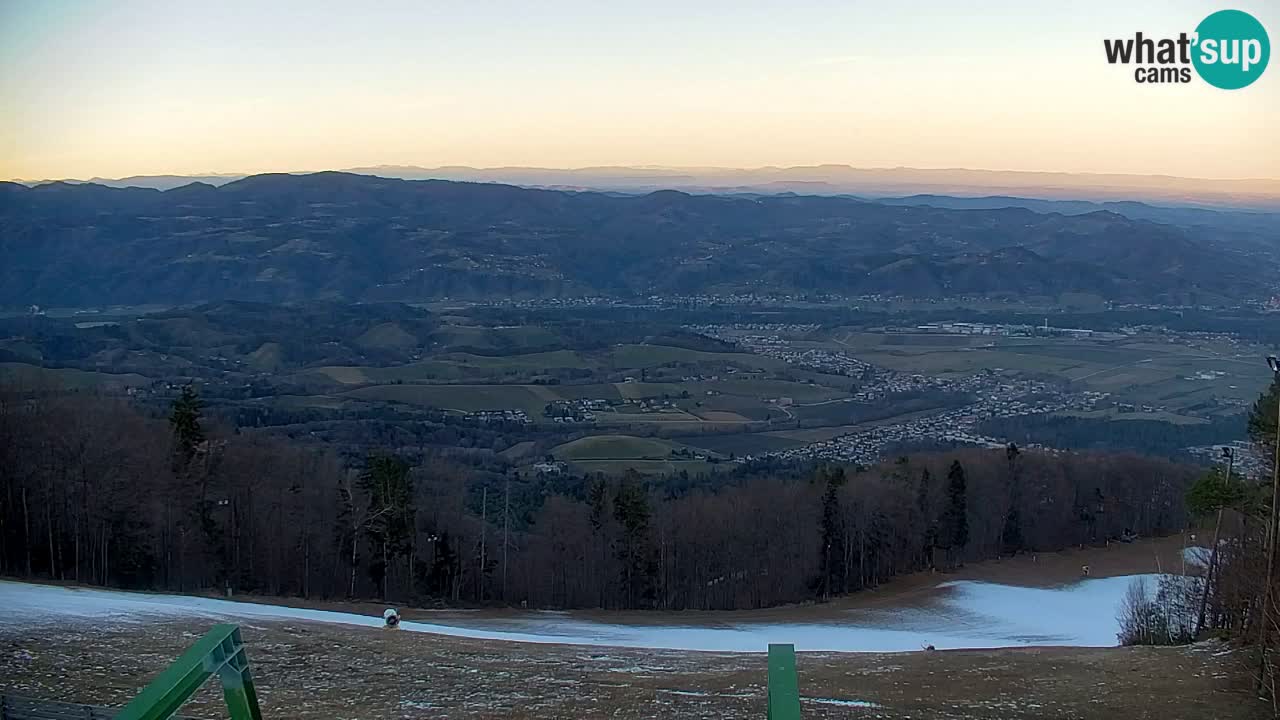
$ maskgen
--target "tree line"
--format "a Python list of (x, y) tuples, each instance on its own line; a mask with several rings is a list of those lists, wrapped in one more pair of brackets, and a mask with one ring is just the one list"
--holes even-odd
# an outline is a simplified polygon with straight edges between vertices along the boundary
[(303, 444), (223, 423), (207, 414), (197, 391), (185, 387), (164, 416), (149, 414), (124, 399), (77, 393), (0, 390), (0, 573), (13, 576), (148, 590), (251, 593), (326, 598), (382, 598), (399, 603), (503, 604), (536, 607), (750, 609), (825, 598), (878, 585), (899, 574), (1025, 552), (1048, 551), (1121, 537), (1177, 531), (1188, 522), (1182, 499), (1196, 472), (1187, 466), (1136, 455), (973, 450), (908, 455), (872, 468), (833, 466), (755, 472), (721, 484), (642, 476), (550, 478), (509, 471), (495, 476), (444, 456), (377, 453), (350, 463), (316, 443)]
[(1061, 416), (1051, 414), (989, 419), (980, 424), (979, 429), (982, 433), (1023, 443), (1034, 443), (1048, 447), (1067, 449), (1121, 449), (1168, 457), (1186, 456), (1186, 448), (1231, 442), (1244, 438), (1246, 431), (1246, 416), (1242, 414), (1214, 418), (1201, 424), (1176, 424), (1160, 420), (1143, 419), (1142, 414), (1132, 414), (1121, 421), (1104, 418)]
[[(1206, 550), (1205, 566), (1195, 579), (1174, 584), (1173, 592), (1162, 586), (1154, 599), (1132, 603), (1138, 621), (1130, 623), (1141, 629), (1155, 628), (1156, 632), (1133, 632), (1130, 639), (1136, 643), (1175, 644), (1214, 634), (1249, 644), (1254, 653), (1258, 690), (1271, 699), (1273, 710), (1280, 717), (1280, 694), (1277, 687), (1280, 637), (1280, 520), (1275, 501), (1280, 494), (1275, 465), (1280, 455), (1277, 424), (1280, 413), (1280, 373), (1247, 414), (1247, 434), (1258, 457), (1263, 459), (1262, 472), (1255, 476), (1244, 475), (1237, 464), (1230, 461), (1203, 474), (1191, 487), (1185, 500), (1189, 510), (1201, 526)], [(1165, 602), (1165, 596), (1172, 596), (1175, 602)]]

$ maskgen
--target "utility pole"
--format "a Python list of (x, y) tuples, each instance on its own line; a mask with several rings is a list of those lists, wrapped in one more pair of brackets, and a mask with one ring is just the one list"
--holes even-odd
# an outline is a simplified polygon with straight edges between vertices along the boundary
[(503, 601), (507, 602), (507, 570), (509, 539), (509, 517), (510, 495), (510, 478), (508, 477), (505, 485), (503, 543), (503, 570), (502, 585)]
[[(1277, 520), (1280, 516), (1280, 394), (1277, 396), (1277, 422), (1275, 430), (1275, 453), (1273, 457), (1273, 494), (1267, 531), (1266, 570), (1259, 621), (1259, 667), (1258, 688), (1262, 689), (1266, 679), (1268, 633), (1272, 586), (1274, 576), (1277, 542)], [(1268, 356), (1267, 361), (1273, 373), (1273, 386), (1280, 383), (1280, 359), (1274, 356)]]
[(486, 563), (487, 514), (487, 485), (482, 488), (482, 516), (480, 550), (480, 561), (478, 581), (478, 599), (482, 604), (484, 601), (484, 579)]
[[(1218, 509), (1208, 562), (1205, 573), (1204, 586), (1198, 612), (1196, 627), (1197, 635), (1203, 631), (1206, 619), (1207, 603), (1214, 574), (1219, 546), (1219, 537), (1225, 508), (1221, 506)], [(1222, 447), (1222, 453), (1228, 460), (1227, 470), (1224, 482), (1224, 489), (1229, 491), (1235, 455), (1234, 449), (1230, 447)]]

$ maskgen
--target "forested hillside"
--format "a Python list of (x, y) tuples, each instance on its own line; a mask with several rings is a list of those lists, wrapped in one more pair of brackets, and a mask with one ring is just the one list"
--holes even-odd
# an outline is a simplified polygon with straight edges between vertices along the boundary
[(432, 298), (546, 297), (664, 293), (881, 293), (929, 298), (973, 294), (1026, 298), (1081, 291), (1110, 299), (1197, 305), (1268, 296), (1274, 285), (1275, 260), (1265, 251), (1275, 240), (1256, 228), (1232, 234), (1134, 220), (1107, 211), (1068, 216), (1011, 207), (973, 210), (879, 204), (845, 197), (691, 195), (668, 190), (637, 196), (527, 189), (503, 185), (399, 180), (341, 173), (253, 176), (217, 187), (196, 183), (165, 191), (56, 183), (33, 187), (0, 182), (0, 306), (100, 306), (112, 304), (187, 303), (233, 299), (275, 302), (308, 300), (417, 301)]
[(221, 427), (204, 415), (198, 394), (185, 390), (165, 417), (147, 417), (123, 400), (78, 393), (31, 393), (8, 389), (0, 398), (0, 574), (144, 589), (250, 592), (323, 598), (382, 597), (412, 603), (527, 604), (540, 607), (676, 608), (751, 608), (809, 600), (877, 585), (901, 573), (1027, 551), (1045, 551), (1137, 533), (1162, 534), (1184, 527), (1183, 496), (1195, 469), (1138, 456), (977, 450), (906, 457), (875, 468), (748, 467), (717, 487), (627, 475), (574, 481), (522, 476), (495, 479), (455, 461), (428, 457), (415, 467), (394, 456), (374, 454), (358, 467), (346, 467), (328, 451)]

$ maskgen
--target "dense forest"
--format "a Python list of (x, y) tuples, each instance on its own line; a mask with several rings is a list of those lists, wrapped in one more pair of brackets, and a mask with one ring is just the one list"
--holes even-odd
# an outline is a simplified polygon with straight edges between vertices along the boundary
[(898, 574), (1025, 551), (1045, 551), (1117, 537), (1128, 531), (1151, 535), (1181, 529), (1187, 521), (1181, 498), (1196, 472), (1191, 468), (1140, 456), (975, 450), (910, 456), (870, 469), (835, 467), (756, 473), (719, 486), (678, 478), (533, 478), (511, 475), (498, 481), (450, 458), (373, 456), (352, 468), (324, 449), (220, 425), (205, 415), (199, 394), (187, 388), (163, 417), (150, 416), (122, 399), (75, 393), (0, 393), (0, 574), (141, 589), (246, 592), (326, 598), (383, 597), (401, 602), (628, 608), (750, 608), (809, 600), (874, 586)]

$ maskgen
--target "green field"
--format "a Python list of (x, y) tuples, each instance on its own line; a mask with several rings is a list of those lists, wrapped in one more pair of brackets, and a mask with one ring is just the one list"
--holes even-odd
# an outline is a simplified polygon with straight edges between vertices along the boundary
[(1039, 344), (1008, 344), (999, 346), (1001, 351), (1026, 355), (1040, 356), (1063, 360), (1072, 360), (1082, 363), (1112, 366), (1136, 363), (1153, 357), (1150, 351), (1130, 349), (1122, 346), (1103, 345), (1099, 343), (1092, 343), (1068, 341), (1064, 342)]
[(558, 350), (546, 352), (492, 356), (463, 353), (448, 353), (437, 356), (436, 360), (479, 371), (487, 371), (497, 373), (513, 370), (543, 371), (562, 368), (593, 368), (595, 363), (577, 352), (570, 350)]
[(356, 343), (363, 347), (375, 349), (399, 349), (416, 347), (420, 345), (420, 339), (408, 332), (396, 323), (383, 323), (368, 330), (357, 339)]
[[(541, 417), (546, 405), (560, 400), (599, 399), (617, 402), (625, 397), (640, 398), (655, 397), (656, 385), (635, 383), (566, 385), (488, 384), (404, 384), (367, 385), (338, 393), (338, 397), (372, 401), (392, 402), (464, 412), (484, 410), (522, 409), (535, 420)], [(710, 396), (691, 394), (688, 399), (679, 399), (679, 395), (672, 394), (675, 406), (643, 411), (639, 405), (625, 404), (596, 412), (596, 422), (601, 425), (652, 424), (667, 427), (709, 425), (716, 426), (753, 424), (787, 417), (783, 411), (759, 398), (722, 394)], [(683, 386), (675, 385), (670, 388), (678, 393)]]
[[(538, 326), (484, 327), (464, 325), (445, 325), (433, 336), (433, 340), (448, 348), (467, 348), (510, 351), (528, 348), (544, 348), (561, 342), (561, 338), (554, 332)], [(465, 322), (467, 318), (454, 318)]]
[[(1054, 376), (1075, 382), (1081, 389), (1110, 393), (1113, 401), (1166, 406), (1174, 411), (1193, 409), (1198, 412), (1214, 406), (1216, 400), (1251, 400), (1268, 382), (1265, 364), (1252, 358), (1262, 356), (1263, 348), (1250, 352), (1234, 349), (1239, 356), (1223, 355), (1207, 349), (1157, 341), (1150, 337), (1122, 338), (1030, 338), (851, 332), (845, 330), (832, 333), (828, 347), (845, 350), (859, 359), (899, 371), (941, 375), (971, 373), (986, 369)], [(1211, 379), (1196, 378), (1196, 374), (1211, 371), (1224, 373)]]
[(609, 383), (592, 383), (594, 384), (571, 385), (563, 384), (551, 386), (544, 386), (547, 392), (553, 393), (557, 398), (566, 400), (585, 399), (600, 399), (616, 401), (624, 398), (620, 390), (621, 385)]
[[(723, 465), (695, 458), (695, 454), (709, 455), (704, 449), (662, 439), (624, 435), (597, 435), (577, 439), (552, 449), (551, 453), (556, 459), (570, 463), (581, 472), (615, 474), (631, 469), (644, 474), (655, 474), (685, 471), (694, 474), (709, 472), (719, 469)], [(713, 457), (720, 457), (715, 453), (709, 453)]]
[(708, 385), (704, 383), (667, 383), (629, 382), (616, 384), (616, 389), (620, 396), (627, 399), (658, 398), (666, 397), (679, 398), (683, 392), (687, 392), (691, 395), (703, 395)]
[[(599, 425), (653, 424), (665, 428), (697, 427), (706, 424), (723, 424), (724, 420), (711, 423), (691, 413), (676, 410), (674, 411), (644, 413), (623, 411), (598, 413), (596, 417)], [(727, 423), (733, 425), (740, 425), (741, 421)]]
[(917, 411), (891, 415), (878, 419), (854, 424), (825, 426), (821, 427), (788, 429), (764, 432), (759, 435), (769, 437), (800, 441), (807, 443), (825, 441), (843, 435), (866, 430), (881, 425), (900, 423), (935, 414), (937, 410), (927, 409)]
[(779, 360), (748, 353), (715, 353), (661, 345), (635, 344), (617, 345), (607, 353), (602, 360), (602, 364), (617, 370), (649, 368), (672, 363), (686, 363), (690, 364), (707, 363), (719, 365), (737, 365), (748, 368), (775, 369), (785, 367), (785, 363)]
[[(389, 367), (331, 366), (317, 368), (302, 375), (303, 378), (317, 375), (340, 384), (359, 385), (375, 383), (456, 381), (470, 377), (466, 370), (452, 363), (435, 361), (425, 361)], [(476, 373), (475, 376), (483, 378), (488, 373)]]
[(1027, 354), (995, 348), (928, 348), (921, 346), (906, 350), (889, 350), (881, 349), (858, 352), (856, 356), (863, 361), (904, 372), (934, 375), (966, 375), (988, 369), (998, 369), (1009, 371), (1065, 375), (1074, 369), (1083, 369), (1081, 373), (1103, 367), (1074, 359), (1035, 354)]
[[(676, 406), (643, 410), (636, 404), (621, 404), (595, 414), (599, 425), (653, 424), (663, 427), (733, 427), (789, 417), (778, 405), (779, 398), (789, 398), (796, 404), (821, 402), (846, 395), (845, 378), (807, 373), (809, 382), (763, 377), (786, 363), (753, 354), (705, 352), (661, 345), (628, 344), (596, 352), (564, 350), (495, 356), (450, 351), (426, 360), (389, 367), (357, 366), (325, 366), (297, 374), (299, 380), (351, 388), (347, 390), (334, 389), (340, 396), (360, 400), (393, 402), (458, 411), (521, 409), (537, 420), (548, 403), (564, 400), (593, 399), (611, 401), (654, 399), (671, 401)], [(671, 364), (696, 366), (689, 374), (720, 377), (716, 380), (649, 382), (563, 382), (564, 373), (544, 385), (539, 381), (545, 372), (572, 370), (608, 380)], [(811, 381), (815, 378), (841, 384), (839, 388)], [(681, 370), (666, 369), (665, 375), (684, 374)]]
[(391, 402), (463, 412), (515, 409), (523, 410), (532, 417), (540, 417), (545, 406), (549, 400), (541, 386), (507, 385), (424, 385), (404, 384), (400, 385), (380, 385), (361, 388), (346, 392), (341, 396), (355, 399)]
[(734, 463), (711, 463), (706, 461), (692, 460), (649, 460), (623, 459), (621, 460), (595, 460), (577, 461), (572, 464), (580, 471), (586, 473), (601, 473), (615, 475), (633, 470), (643, 475), (666, 475), (683, 471), (693, 475), (706, 474), (726, 470), (736, 466)]
[(388, 367), (346, 366), (325, 366), (307, 372), (304, 376), (318, 374), (331, 381), (342, 384), (411, 383), (499, 380), (505, 376), (520, 373), (539, 373), (568, 368), (592, 369), (595, 365), (592, 361), (573, 351), (556, 351), (516, 355), (486, 356), (463, 353), (446, 353), (429, 360)]
[(253, 352), (246, 355), (246, 361), (253, 369), (261, 371), (273, 371), (283, 366), (286, 360), (282, 346), (278, 343), (268, 342), (261, 345)]
[(340, 409), (349, 405), (358, 403), (359, 401), (324, 395), (279, 395), (269, 399), (270, 403), (279, 407), (298, 408), (313, 408)]
[(731, 454), (743, 455), (784, 450), (805, 445), (810, 441), (792, 439), (769, 433), (708, 433), (700, 435), (678, 436), (679, 441), (691, 446), (727, 455)]
[[(300, 377), (348, 385), (385, 383), (468, 382), (479, 384), (485, 381), (502, 381), (516, 375), (528, 376), (568, 370), (621, 373), (639, 371), (673, 363), (708, 366), (722, 373), (732, 367), (755, 369), (776, 369), (786, 365), (773, 359), (745, 353), (712, 353), (667, 346), (634, 344), (617, 346), (607, 351), (594, 353), (563, 350), (517, 354), (485, 355), (463, 352), (445, 352), (426, 360), (387, 367), (361, 366), (325, 366), (303, 372)], [(637, 389), (632, 397), (660, 396), (665, 392), (678, 395), (685, 387), (671, 387), (666, 390), (654, 388), (650, 391)], [(513, 332), (520, 328), (507, 328)]]
[[(799, 446), (912, 415), (936, 412), (938, 399), (917, 398), (877, 404), (845, 403), (854, 378), (810, 372), (773, 358), (744, 353), (718, 353), (634, 342), (596, 350), (558, 350), (494, 356), (453, 350), (395, 367), (322, 367), (297, 376), (336, 386), (320, 404), (328, 406), (348, 400), (392, 402), (459, 412), (518, 409), (540, 424), (546, 404), (562, 400), (603, 399), (614, 405), (595, 411), (595, 432), (616, 433), (556, 450), (557, 457), (579, 464), (642, 463), (650, 470), (671, 465), (670, 450), (681, 443), (719, 453), (749, 454)], [(867, 362), (902, 372), (966, 375), (992, 369), (1011, 376), (1057, 377), (1073, 383), (1077, 389), (1110, 393), (1101, 414), (1114, 419), (1160, 419), (1176, 423), (1202, 423), (1201, 418), (1230, 412), (1232, 399), (1252, 399), (1265, 383), (1265, 367), (1233, 357), (1218, 357), (1205, 350), (1143, 337), (1043, 338), (840, 331), (807, 338), (795, 347), (837, 349)], [(553, 333), (539, 328), (447, 327), (446, 348), (544, 347), (554, 344)], [(1108, 408), (1112, 402), (1166, 407), (1167, 413), (1116, 414)], [(623, 435), (634, 426), (645, 426), (677, 442)], [(392, 328), (377, 328), (375, 335), (384, 344), (403, 340)], [(643, 409), (636, 400), (663, 399), (671, 405)], [(275, 348), (263, 348), (259, 361), (273, 363)], [(719, 379), (682, 381), (684, 375)], [(614, 382), (625, 376), (636, 378), (630, 382)]]
[(570, 461), (634, 459), (665, 460), (670, 458), (673, 451), (695, 451), (690, 446), (662, 439), (620, 435), (597, 435), (581, 438), (561, 445), (551, 450), (551, 454), (560, 460)]
[(965, 347), (976, 346), (984, 344), (983, 336), (924, 334), (892, 333), (881, 336), (878, 345), (891, 346)]
[(151, 382), (144, 376), (132, 373), (120, 374), (86, 371), (68, 368), (46, 368), (24, 363), (0, 362), (0, 381), (22, 387), (35, 389), (57, 387), (86, 389), (90, 388), (111, 389), (144, 386)]
[(798, 404), (826, 401), (846, 396), (848, 387), (852, 383), (852, 379), (839, 376), (829, 376), (833, 382), (840, 382), (842, 387), (834, 388), (821, 385), (763, 378), (739, 378), (731, 376), (716, 384), (714, 389), (724, 394), (755, 398), (775, 398), (788, 397)]

